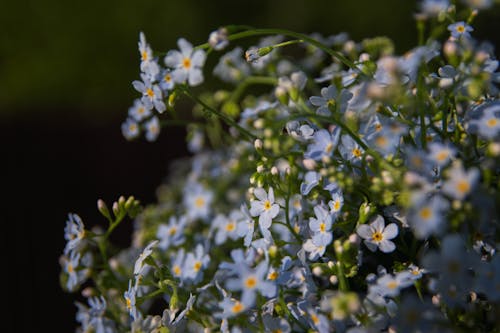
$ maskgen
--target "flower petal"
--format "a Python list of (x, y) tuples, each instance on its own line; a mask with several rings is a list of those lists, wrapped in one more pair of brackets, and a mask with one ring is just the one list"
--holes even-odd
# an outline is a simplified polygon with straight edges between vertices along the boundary
[(363, 224), (357, 228), (357, 234), (364, 239), (371, 239), (372, 237), (373, 232), (372, 228), (369, 225)]
[(165, 65), (172, 68), (176, 68), (182, 64), (182, 59), (183, 59), (182, 55), (179, 51), (175, 50), (169, 50), (167, 54), (164, 59)]
[(262, 188), (256, 188), (254, 191), (254, 193), (255, 197), (261, 201), (266, 201), (268, 199), (266, 191)]
[(380, 242), (378, 246), (379, 246), (380, 251), (384, 252), (385, 253), (393, 252), (394, 251), (396, 247), (394, 243), (393, 242), (388, 240), (383, 240), (385, 241)]
[(398, 234), (398, 228), (396, 224), (394, 223), (390, 223), (392, 224), (387, 225), (384, 230), (382, 234), (384, 239), (391, 239), (395, 238)]

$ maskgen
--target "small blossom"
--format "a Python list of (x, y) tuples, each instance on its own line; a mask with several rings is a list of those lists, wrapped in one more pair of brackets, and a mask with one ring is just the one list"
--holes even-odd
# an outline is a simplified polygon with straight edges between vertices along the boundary
[(177, 43), (180, 50), (169, 50), (164, 61), (167, 66), (173, 69), (172, 76), (174, 82), (182, 84), (187, 81), (190, 86), (195, 86), (201, 84), (204, 80), (202, 71), (202, 67), (204, 66), (206, 56), (204, 51), (199, 49), (194, 51), (192, 44), (183, 38), (180, 38)]
[(344, 89), (339, 92), (335, 86), (331, 85), (321, 89), (321, 96), (313, 96), (309, 99), (312, 105), (317, 106), (316, 113), (322, 115), (327, 116), (331, 115), (332, 110), (337, 112), (344, 113), (347, 107), (348, 101), (352, 98), (353, 94), (349, 91)]
[(462, 165), (457, 163), (448, 171), (448, 178), (443, 185), (442, 189), (444, 193), (455, 199), (459, 200), (463, 200), (472, 190), (476, 185), (479, 179), (479, 170), (475, 168), (472, 168), (467, 171), (465, 171)]
[(263, 188), (258, 188), (254, 190), (254, 194), (258, 200), (255, 200), (251, 202), (250, 214), (255, 217), (255, 216), (259, 216), (259, 228), (261, 232), (265, 239), (270, 240), (272, 239), (269, 229), (271, 227), (272, 219), (278, 215), (279, 211), (279, 205), (274, 202), (275, 201), (273, 188), (269, 188), (268, 194)]
[(130, 315), (134, 321), (140, 318), (140, 313), (137, 308), (136, 305), (136, 301), (137, 287), (132, 285), (132, 280), (129, 280), (129, 285), (128, 290), (124, 292), (124, 296), (126, 303), (126, 307), (129, 312)]
[(154, 116), (151, 118), (143, 124), (145, 131), (145, 136), (146, 140), (152, 142), (156, 140), (160, 133), (160, 123), (158, 117)]
[(224, 49), (229, 43), (228, 36), (228, 32), (226, 28), (222, 27), (212, 32), (211, 32), (209, 36), (208, 42), (211, 47), (218, 51)]
[(85, 231), (83, 223), (80, 217), (76, 214), (72, 214), (70, 213), (66, 222), (66, 226), (64, 230), (65, 232), (64, 236), (67, 241), (64, 251), (64, 254), (68, 254), (72, 251), (78, 249), (81, 245), (85, 235)]
[(448, 25), (448, 30), (451, 32), (451, 36), (458, 39), (462, 37), (466, 38), (471, 37), (470, 32), (474, 30), (471, 26), (462, 21)]
[(136, 261), (134, 265), (134, 275), (139, 275), (143, 269), (144, 265), (145, 267), (144, 261), (152, 254), (153, 250), (153, 248), (160, 242), (157, 240), (153, 240), (155, 241), (150, 242), (143, 250)]
[(331, 133), (324, 129), (319, 130), (314, 134), (313, 141), (308, 147), (306, 152), (304, 153), (304, 157), (312, 159), (318, 161), (324, 158), (328, 158), (332, 156), (333, 152), (336, 148), (339, 140), (340, 132), (340, 128), (336, 127)]
[(373, 220), (371, 224), (369, 225), (364, 224), (359, 226), (357, 229), (357, 234), (364, 239), (364, 242), (368, 249), (374, 252), (378, 249), (386, 254), (395, 250), (395, 244), (390, 240), (398, 236), (398, 228), (396, 224), (392, 223), (386, 226), (385, 225), (383, 217), (378, 214)]

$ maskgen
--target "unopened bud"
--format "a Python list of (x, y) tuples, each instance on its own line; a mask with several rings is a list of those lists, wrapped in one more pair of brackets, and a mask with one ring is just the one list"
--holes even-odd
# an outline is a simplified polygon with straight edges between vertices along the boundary
[(316, 162), (312, 159), (304, 159), (303, 162), (304, 167), (308, 170), (314, 170), (316, 166)]
[(261, 139), (256, 139), (254, 142), (254, 146), (256, 150), (261, 150), (263, 147), (263, 143)]
[(279, 172), (278, 168), (275, 166), (274, 165), (271, 169), (271, 174), (273, 175), (277, 175)]
[(258, 165), (256, 169), (256, 170), (258, 173), (262, 173), (265, 169), (263, 165)]
[(337, 285), (338, 281), (338, 279), (336, 275), (331, 275), (329, 279), (330, 283), (333, 285)]
[(98, 199), (97, 204), (98, 209), (101, 214), (105, 217), (109, 219), (111, 219), (110, 213), (108, 208), (106, 204), (102, 199)]
[(313, 268), (312, 272), (315, 276), (319, 277), (321, 276), (323, 272), (321, 268), (322, 267), (317, 266)]
[(115, 201), (113, 204), (112, 209), (115, 216), (119, 215), (120, 211), (119, 205), (118, 202)]

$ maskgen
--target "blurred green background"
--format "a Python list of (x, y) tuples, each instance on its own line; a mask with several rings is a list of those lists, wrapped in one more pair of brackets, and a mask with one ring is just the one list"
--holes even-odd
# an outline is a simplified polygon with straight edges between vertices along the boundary
[[(308, 0), (244, 1), (144, 0), (140, 1), (96, 0), (77, 1), (47, 0), (1, 1), (0, 8), (0, 126), (2, 175), (5, 179), (1, 184), (8, 201), (3, 201), (2, 220), (8, 228), (2, 230), (2, 243), (7, 246), (8, 294), (8, 314), (7, 325), (14, 326), (7, 332), (42, 331), (65, 332), (74, 330), (76, 309), (73, 303), (81, 295), (64, 293), (58, 283), (59, 266), (58, 259), (64, 247), (64, 226), (68, 212), (78, 213), (87, 226), (106, 223), (96, 211), (95, 201), (100, 197), (110, 204), (121, 195), (134, 195), (146, 204), (155, 202), (155, 190), (167, 173), (169, 160), (186, 154), (183, 129), (169, 129), (163, 132), (156, 143), (128, 142), (121, 136), (120, 126), (137, 94), (130, 83), (139, 77), (139, 55), (137, 49), (139, 31), (143, 31), (156, 52), (175, 48), (178, 37), (184, 37), (196, 44), (205, 42), (210, 32), (222, 25), (243, 24), (263, 28), (284, 28), (306, 33), (319, 32), (325, 35), (347, 32), (355, 40), (383, 35), (394, 39), (397, 53), (401, 54), (416, 45), (416, 32), (413, 16), (417, 9), (417, 2), (408, 0), (370, 0), (356, 1)], [(495, 8), (478, 16), (473, 35), (479, 39), (487, 39), (499, 46), (500, 16), (498, 3)], [(119, 227), (114, 241), (127, 247), (132, 227), (130, 223)]]
[[(302, 0), (250, 1), (195, 1), (191, 0), (175, 1), (147, 0), (143, 1), (95, 0), (68, 2), (57, 0), (22, 0), (3, 2), (0, 14), (1, 29), (0, 34), (0, 116), (42, 112), (69, 112), (89, 121), (101, 121), (119, 113), (123, 113), (136, 95), (129, 83), (138, 77), (138, 62), (137, 42), (139, 31), (143, 30), (155, 50), (167, 50), (176, 46), (175, 42), (178, 37), (183, 36), (195, 44), (204, 42), (210, 32), (219, 26), (227, 24), (247, 24), (259, 27), (279, 27), (307, 33), (317, 31), (326, 34), (334, 34), (345, 31), (357, 42), (366, 37), (385, 35), (396, 41), (397, 50), (401, 53), (415, 45), (416, 35), (412, 16), (416, 11), (416, 1), (403, 0), (355, 1)], [(493, 35), (498, 31), (500, 16), (490, 12), (479, 15), (475, 36)]]

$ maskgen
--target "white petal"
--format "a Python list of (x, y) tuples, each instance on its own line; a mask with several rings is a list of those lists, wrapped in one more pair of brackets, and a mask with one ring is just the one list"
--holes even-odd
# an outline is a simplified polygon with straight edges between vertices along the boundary
[(372, 228), (369, 225), (363, 224), (357, 228), (357, 234), (364, 239), (371, 239), (372, 237), (373, 232)]
[(197, 67), (201, 67), (203, 66), (205, 62), (206, 56), (205, 52), (202, 50), (196, 50), (193, 54), (191, 58), (191, 61), (192, 65)]
[(386, 239), (391, 239), (395, 238), (398, 234), (398, 228), (396, 224), (395, 223), (391, 223), (385, 227), (383, 234), (383, 238)]
[(279, 213), (279, 205), (275, 204), (273, 204), (269, 212), (271, 218), (272, 218), (276, 217)]
[(321, 106), (325, 104), (327, 102), (325, 98), (317, 96), (313, 96), (308, 100), (310, 101), (312, 105), (317, 106)]
[(264, 211), (264, 207), (262, 202), (260, 201), (252, 201), (251, 204), (250, 212), (251, 216), (258, 216)]
[(268, 214), (264, 212), (259, 217), (259, 226), (261, 229), (262, 231), (262, 228), (267, 229), (271, 226), (272, 220), (272, 219)]
[(271, 203), (274, 203), (275, 198), (274, 197), (274, 193), (273, 188), (269, 188), (268, 194), (268, 198)]
[(254, 191), (254, 193), (255, 197), (261, 201), (266, 201), (267, 199), (267, 195), (266, 191), (262, 188), (256, 188)]
[(179, 67), (182, 63), (183, 57), (181, 53), (179, 51), (175, 50), (169, 50), (167, 54), (164, 59), (165, 65), (172, 68), (176, 68)]
[(177, 83), (185, 83), (188, 74), (185, 70), (181, 69), (177, 69), (172, 72), (172, 79)]
[(388, 240), (385, 240), (379, 243), (379, 247), (380, 251), (385, 252), (383, 253), (388, 253), (394, 251), (396, 247), (394, 243), (393, 242)]
[(193, 68), (189, 71), (189, 75), (188, 80), (190, 86), (195, 86), (201, 84), (203, 81), (204, 80), (203, 75), (201, 70), (197, 68)]
[(179, 48), (180, 49), (183, 56), (186, 57), (190, 57), (193, 49), (192, 44), (185, 39), (184, 38), (180, 38), (177, 43)]
[(377, 215), (375, 219), (370, 225), (373, 229), (379, 232), (383, 232), (385, 225), (385, 223), (383, 217), (379, 215)]

